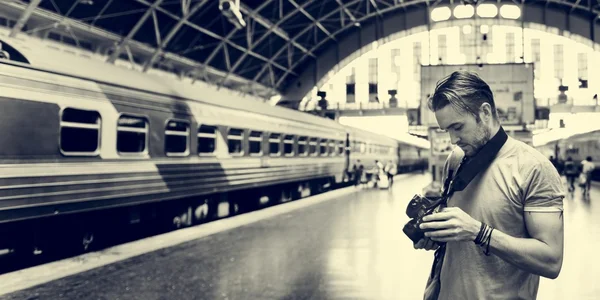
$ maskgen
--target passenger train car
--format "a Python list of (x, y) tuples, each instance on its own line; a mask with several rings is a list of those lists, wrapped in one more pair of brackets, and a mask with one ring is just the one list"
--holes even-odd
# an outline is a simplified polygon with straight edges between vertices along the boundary
[(360, 159), (368, 169), (376, 160), (396, 162), (402, 170), (411, 170), (426, 162), (426, 157), (414, 154), (427, 147), (396, 140), (359, 129), (343, 126), (334, 121), (287, 109), (220, 93), (199, 82), (193, 85), (177, 80), (166, 79), (94, 60), (66, 54), (13, 40), (11, 45), (28, 63), (0, 60), (0, 235), (0, 249), (11, 248), (24, 253), (62, 243), (75, 243), (87, 247), (94, 239), (131, 225), (144, 226), (172, 225), (180, 227), (228, 216), (318, 193), (348, 181), (348, 170), (353, 162)]
[(570, 156), (581, 171), (581, 161), (585, 160), (588, 156), (592, 157), (593, 162), (595, 163), (596, 167), (592, 174), (592, 179), (597, 181), (600, 180), (600, 130), (592, 130), (594, 131), (576, 134), (568, 137), (550, 141), (542, 145), (537, 146), (536, 149), (542, 153), (547, 157), (553, 156), (564, 162)]

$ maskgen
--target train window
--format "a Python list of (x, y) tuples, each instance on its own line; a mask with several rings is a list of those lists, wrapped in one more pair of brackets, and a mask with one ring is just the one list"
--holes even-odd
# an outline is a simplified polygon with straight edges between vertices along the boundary
[(188, 148), (189, 142), (190, 126), (188, 122), (171, 120), (167, 122), (165, 133), (165, 153), (168, 155), (180, 156), (184, 156), (189, 154)]
[(269, 151), (270, 155), (275, 156), (280, 155), (280, 147), (281, 135), (277, 133), (272, 133), (269, 138)]
[(243, 153), (242, 143), (243, 141), (243, 136), (244, 130), (242, 129), (231, 128), (229, 129), (228, 138), (228, 145), (229, 153), (232, 154), (242, 155)]
[(360, 153), (366, 153), (367, 146), (365, 142), (360, 142)]
[(334, 140), (329, 140), (329, 146), (328, 150), (329, 154), (333, 156), (334, 154), (335, 156), (336, 141)]
[(286, 135), (284, 139), (284, 151), (285, 155), (290, 156), (292, 156), (294, 153), (293, 149), (294, 141), (294, 136), (292, 135)]
[(320, 148), (320, 154), (323, 155), (327, 154), (327, 139), (321, 139)]
[(251, 155), (261, 155), (262, 153), (262, 138), (263, 132), (253, 131), (250, 133), (249, 140), (249, 151)]
[(338, 146), (337, 151), (339, 155), (342, 155), (344, 153), (345, 147), (345, 142), (343, 141), (338, 141)]
[(313, 155), (317, 155), (318, 151), (317, 152), (317, 147), (318, 139), (316, 138), (311, 138), (309, 142), (309, 154)]
[(117, 130), (117, 151), (121, 153), (141, 153), (145, 151), (147, 146), (147, 136), (149, 127), (148, 122), (145, 118), (133, 116), (123, 115), (118, 119)]
[(65, 108), (62, 113), (60, 125), (60, 148), (63, 154), (68, 155), (97, 155), (97, 151), (99, 150), (101, 121), (100, 114), (95, 111), (89, 111), (70, 108)]
[(198, 136), (197, 134), (198, 142), (198, 153), (201, 154), (214, 153), (216, 147), (217, 126), (201, 125), (198, 131)]
[(307, 155), (307, 137), (305, 136), (303, 136), (298, 138), (298, 154), (301, 155)]

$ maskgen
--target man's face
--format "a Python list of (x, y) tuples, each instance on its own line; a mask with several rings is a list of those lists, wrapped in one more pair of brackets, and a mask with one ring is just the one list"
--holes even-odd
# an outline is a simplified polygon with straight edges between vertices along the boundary
[(447, 130), (451, 138), (451, 143), (460, 147), (464, 152), (466, 156), (473, 156), (481, 147), (487, 143), (491, 137), (491, 129), (482, 121), (478, 122), (474, 116), (467, 112), (459, 113), (450, 105), (446, 105), (445, 107), (435, 112), (436, 119), (441, 129)]

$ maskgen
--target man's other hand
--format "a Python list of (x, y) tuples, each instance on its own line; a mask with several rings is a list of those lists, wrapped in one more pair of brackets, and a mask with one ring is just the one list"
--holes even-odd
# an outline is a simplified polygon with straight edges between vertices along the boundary
[(418, 241), (414, 246), (415, 249), (436, 250), (440, 247), (439, 246), (435, 241), (433, 241), (425, 236), (424, 238)]

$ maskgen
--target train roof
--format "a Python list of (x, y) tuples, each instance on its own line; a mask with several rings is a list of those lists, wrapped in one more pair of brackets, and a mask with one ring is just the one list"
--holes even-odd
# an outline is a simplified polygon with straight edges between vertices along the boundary
[(567, 139), (584, 138), (587, 136), (592, 136), (600, 132), (600, 128), (571, 129), (561, 128), (557, 128), (534, 136), (534, 146), (537, 147), (543, 146), (559, 141), (565, 140)]
[(346, 127), (356, 135), (360, 137), (368, 137), (372, 138), (375, 137), (379, 142), (384, 143), (404, 144), (412, 146), (423, 149), (430, 149), (430, 142), (421, 138), (416, 137), (411, 135), (407, 133), (398, 133), (393, 136), (384, 135), (379, 133), (374, 132), (347, 125), (343, 125)]
[[(219, 88), (200, 81), (192, 84), (191, 79), (180, 79), (169, 73), (151, 69), (145, 73), (122, 66), (106, 63), (103, 56), (78, 50), (64, 49), (33, 37), (21, 35), (17, 38), (11, 38), (0, 32), (1, 43), (7, 44), (22, 54), (29, 63), (26, 67), (42, 71), (94, 81), (99, 84), (104, 84), (188, 100), (196, 101), (218, 106), (256, 113), (263, 115), (316, 125), (332, 129), (351, 131), (362, 137), (377, 141), (382, 144), (401, 143), (429, 150), (429, 142), (407, 134), (401, 134), (397, 137), (391, 137), (353, 127), (342, 125), (335, 121), (287, 108), (278, 106), (273, 106), (263, 102), (261, 98), (241, 94), (225, 88)], [(10, 61), (11, 64), (26, 65)]]
[(425, 149), (430, 149), (430, 141), (411, 135), (407, 133), (403, 134), (399, 137), (399, 141), (406, 144), (420, 148)]
[(76, 50), (63, 50), (37, 38), (21, 35), (17, 38), (11, 38), (1, 33), (0, 38), (3, 44), (7, 44), (22, 54), (29, 62), (29, 66), (19, 63), (15, 64), (43, 71), (95, 81), (100, 84), (106, 84), (183, 99), (201, 102), (218, 106), (257, 113), (264, 115), (312, 124), (333, 129), (343, 130), (344, 126), (334, 121), (283, 107), (267, 104), (260, 98), (235, 92), (223, 87), (219, 88), (201, 81), (197, 81), (193, 84), (190, 78), (181, 79), (161, 71), (151, 69), (145, 73), (122, 66), (114, 65), (105, 62), (106, 57), (88, 52), (77, 53)]

